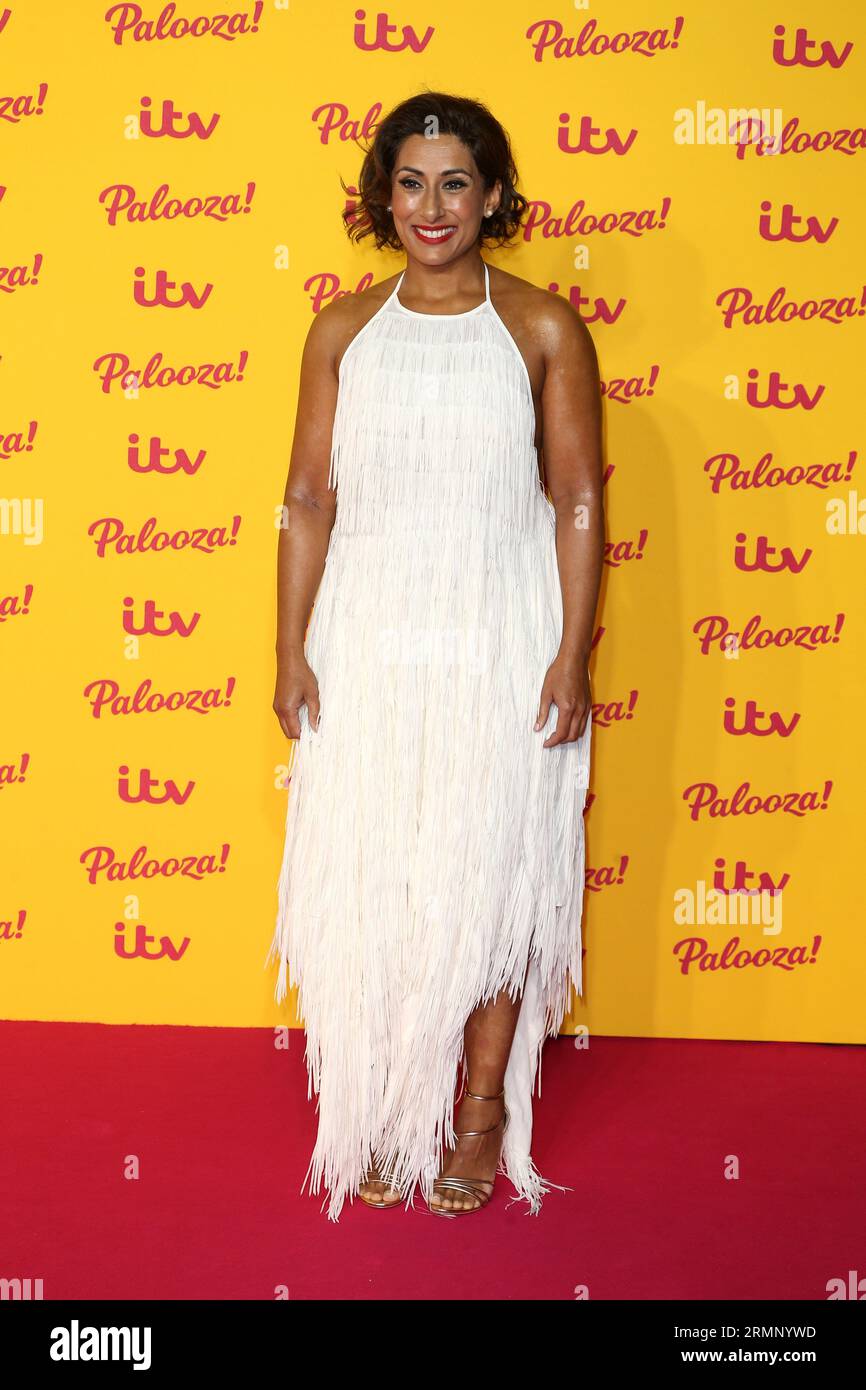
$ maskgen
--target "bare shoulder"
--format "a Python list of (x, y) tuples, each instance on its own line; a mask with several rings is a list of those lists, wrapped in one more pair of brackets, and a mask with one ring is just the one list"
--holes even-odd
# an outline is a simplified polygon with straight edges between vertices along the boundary
[(547, 368), (575, 362), (589, 371), (597, 373), (597, 357), (590, 330), (566, 297), (542, 288), (522, 278), (497, 268), (491, 275), (491, 294), (496, 296), (497, 308), (510, 318), (543, 356)]
[(357, 293), (347, 292), (338, 295), (318, 311), (309, 327), (304, 354), (321, 363), (328, 362), (336, 374), (343, 355), (352, 340), (364, 325), (386, 301), (398, 279), (399, 272), (387, 279), (376, 283)]

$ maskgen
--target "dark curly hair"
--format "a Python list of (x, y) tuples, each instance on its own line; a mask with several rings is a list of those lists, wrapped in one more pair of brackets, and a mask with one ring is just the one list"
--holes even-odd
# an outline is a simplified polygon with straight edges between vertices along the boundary
[(455, 136), (470, 150), (487, 189), (501, 179), (501, 205), (482, 223), (478, 245), (502, 245), (515, 238), (528, 207), (528, 200), (516, 191), (517, 173), (507, 133), (485, 105), (475, 100), (426, 89), (400, 103), (379, 123), (364, 158), (355, 196), (341, 178), (343, 190), (356, 201), (341, 212), (345, 228), (353, 242), (373, 234), (377, 248), (403, 249), (388, 208), (391, 197), (391, 182), (398, 152), (405, 138), (428, 133), (431, 116), (436, 120), (438, 134)]

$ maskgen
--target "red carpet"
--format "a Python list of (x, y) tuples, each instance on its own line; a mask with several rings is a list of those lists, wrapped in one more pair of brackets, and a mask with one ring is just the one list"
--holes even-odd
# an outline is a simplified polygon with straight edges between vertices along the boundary
[[(537, 1219), (507, 1201), (512, 1189), (500, 1176), (493, 1204), (483, 1213), (449, 1222), (419, 1210), (372, 1211), (355, 1202), (336, 1225), (324, 1219), (318, 1199), (299, 1195), (314, 1135), (314, 1106), (307, 1101), (302, 1033), (292, 1032), (289, 1052), (275, 1051), (270, 1030), (0, 1023), (4, 1059), (0, 1167), (4, 1212), (0, 1278), (42, 1278), (45, 1299), (273, 1299), (275, 1286), (286, 1285), (291, 1299), (573, 1299), (575, 1286), (587, 1285), (591, 1299), (826, 1299), (826, 1281), (864, 1268), (864, 1049), (852, 1046), (594, 1038), (588, 1052), (577, 1051), (568, 1037), (546, 1045), (542, 1103), (536, 1102), (535, 1161), (545, 1177), (575, 1189), (549, 1195)], [(130, 1154), (140, 1163), (138, 1181), (123, 1177)], [(739, 1161), (739, 1180), (723, 1176), (731, 1154)]]

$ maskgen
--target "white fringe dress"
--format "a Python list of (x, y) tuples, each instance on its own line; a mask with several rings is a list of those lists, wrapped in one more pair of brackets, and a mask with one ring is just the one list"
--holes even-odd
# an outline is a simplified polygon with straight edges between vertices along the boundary
[(318, 1135), (303, 1185), (316, 1195), (324, 1183), (329, 1218), (335, 1221), (373, 1164), (396, 1175), (409, 1203), (417, 1187), (429, 1200), (445, 1147), (454, 1146), (455, 1083), (465, 1068), (462, 1032), (471, 1012), (503, 990), (524, 995), (504, 1085), (510, 1116), (499, 1167), (534, 1213), (548, 1187), (531, 1158), (532, 1098), (545, 1038), (558, 1033), (574, 986), (582, 993), (583, 812), (588, 781), (591, 719), (579, 741), (543, 749), (558, 717), (555, 704), (543, 731), (534, 731), (543, 679), (562, 638), (562, 599), (556, 560), (554, 511), (541, 486), (534, 440), (535, 413), (528, 371), (516, 343), (492, 304), (486, 262), (484, 302), (455, 316), (411, 312), (397, 297), (403, 279), (350, 343), (340, 364), (328, 486), (337, 488), (337, 514), (304, 648), (319, 683), (321, 718), (315, 730), (302, 706), (288, 802), (276, 928), (265, 965), (278, 958), (277, 1003), (294, 984), (305, 1029), (309, 1095), (318, 1094)]

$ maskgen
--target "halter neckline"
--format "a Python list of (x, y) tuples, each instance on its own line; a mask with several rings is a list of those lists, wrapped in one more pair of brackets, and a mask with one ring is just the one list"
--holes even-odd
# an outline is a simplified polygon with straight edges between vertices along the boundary
[(398, 281), (394, 288), (392, 294), (397, 306), (402, 313), (418, 318), (447, 319), (460, 319), (474, 315), (491, 303), (489, 281), (489, 269), (486, 261), (483, 261), (485, 280), (485, 299), (472, 309), (455, 314), (434, 314), (411, 310), (401, 303), (398, 292), (402, 284), (405, 273), (405, 268), (401, 273)]

